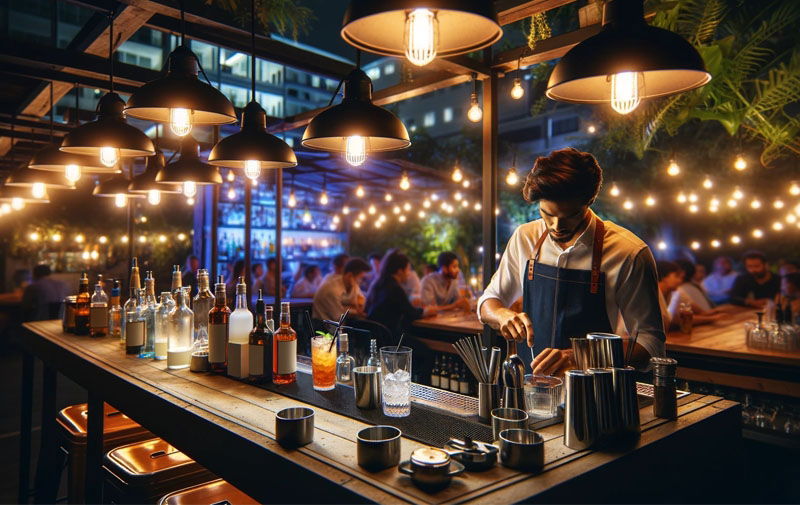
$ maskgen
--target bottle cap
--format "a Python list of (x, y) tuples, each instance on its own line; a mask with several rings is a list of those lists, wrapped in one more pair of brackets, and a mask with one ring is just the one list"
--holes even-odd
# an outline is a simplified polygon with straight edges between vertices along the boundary
[(675, 359), (669, 358), (652, 357), (649, 362), (653, 367), (654, 374), (663, 377), (673, 377), (676, 375), (677, 367), (677, 362)]

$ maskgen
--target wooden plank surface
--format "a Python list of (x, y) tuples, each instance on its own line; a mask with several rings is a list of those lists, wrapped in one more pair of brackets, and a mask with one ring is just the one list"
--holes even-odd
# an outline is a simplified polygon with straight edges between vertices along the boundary
[(477, 315), (473, 312), (467, 312), (459, 311), (451, 312), (449, 311), (435, 316), (418, 319), (411, 324), (415, 327), (424, 328), (459, 334), (473, 334), (481, 332), (484, 326), (478, 321)]
[[(366, 472), (356, 464), (355, 434), (367, 424), (316, 407), (314, 443), (291, 452), (276, 444), (274, 429), (275, 413), (283, 408), (305, 404), (225, 377), (180, 370), (167, 370), (165, 361), (142, 360), (125, 354), (119, 342), (109, 339), (94, 339), (63, 334), (57, 320), (24, 324), (30, 331), (23, 345), (46, 362), (85, 387), (101, 392), (107, 401), (180, 449), (214, 472), (255, 497), (276, 499), (274, 489), (268, 495), (264, 488), (285, 474), (307, 479), (315, 490), (336, 489), (340, 500), (353, 501), (357, 498), (384, 503), (424, 503), (503, 502), (531, 497), (625, 458), (631, 451), (602, 452), (572, 450), (563, 445), (563, 426), (557, 425), (544, 428), (546, 466), (541, 474), (535, 475), (517, 472), (500, 466), (484, 473), (472, 473), (456, 478), (450, 487), (435, 494), (424, 493), (393, 468), (376, 473)], [(679, 421), (672, 422), (654, 418), (650, 407), (641, 410), (643, 435), (635, 449), (668, 437), (690, 436), (689, 426), (712, 429), (738, 408), (735, 404), (716, 409), (721, 398), (691, 395), (681, 400)], [(404, 437), (402, 444), (402, 458), (406, 459), (420, 444)], [(254, 470), (274, 463), (277, 472)], [(298, 489), (297, 499), (309, 498)], [(348, 498), (341, 498), (341, 493), (351, 493)]]

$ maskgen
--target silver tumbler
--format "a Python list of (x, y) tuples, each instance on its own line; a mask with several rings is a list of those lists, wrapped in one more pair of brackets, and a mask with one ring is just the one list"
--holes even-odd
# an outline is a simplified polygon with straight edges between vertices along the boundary
[(636, 392), (635, 369), (631, 367), (623, 368), (612, 368), (612, 374), (614, 394), (618, 408), (620, 417), (620, 424), (619, 426), (620, 434), (624, 436), (633, 435), (638, 435), (641, 431), (637, 393)]
[(591, 341), (590, 345), (594, 359), (594, 366), (598, 368), (621, 367), (625, 366), (624, 359), (623, 338), (617, 335), (606, 333), (589, 333), (586, 337)]
[(576, 450), (588, 449), (596, 442), (598, 433), (594, 389), (594, 375), (580, 370), (570, 370), (565, 373), (566, 391), (566, 398), (564, 428), (565, 445)]
[(361, 366), (353, 369), (353, 381), (356, 404), (359, 409), (374, 409), (379, 407), (381, 399), (380, 380), (380, 368), (375, 366)]
[(487, 423), (491, 422), (491, 411), (499, 406), (498, 384), (478, 383), (478, 414), (480, 420)]
[(607, 442), (617, 433), (617, 429), (620, 424), (619, 419), (619, 414), (613, 390), (613, 379), (611, 370), (604, 368), (594, 368), (587, 371), (594, 377), (594, 395), (598, 429), (598, 434), (600, 441)]

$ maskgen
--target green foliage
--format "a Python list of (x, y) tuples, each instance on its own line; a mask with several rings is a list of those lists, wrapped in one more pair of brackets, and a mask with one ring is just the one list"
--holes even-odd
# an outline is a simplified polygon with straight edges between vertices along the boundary
[[(292, 38), (296, 40), (300, 33), (307, 34), (314, 19), (313, 11), (296, 0), (256, 0), (255, 7), (258, 23), (268, 31), (274, 31), (282, 35), (291, 34)], [(208, 5), (215, 4), (233, 13), (242, 22), (249, 22), (250, 2), (246, 0), (204, 0)]]

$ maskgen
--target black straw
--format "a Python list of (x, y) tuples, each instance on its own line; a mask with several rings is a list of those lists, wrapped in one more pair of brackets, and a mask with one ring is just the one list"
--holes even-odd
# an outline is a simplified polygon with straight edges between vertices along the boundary
[(308, 327), (309, 341), (314, 338), (314, 336), (313, 323), (309, 314), (308, 310), (304, 310), (306, 311), (303, 311), (304, 318)]

